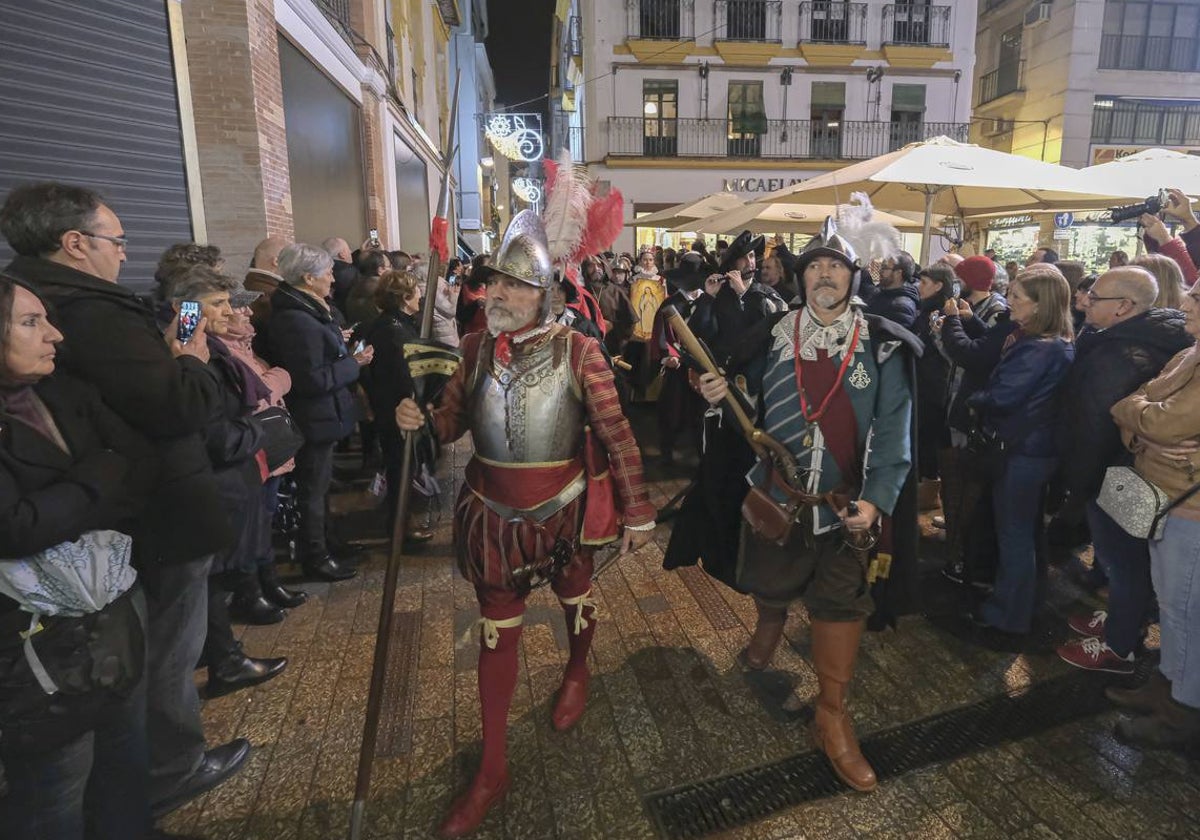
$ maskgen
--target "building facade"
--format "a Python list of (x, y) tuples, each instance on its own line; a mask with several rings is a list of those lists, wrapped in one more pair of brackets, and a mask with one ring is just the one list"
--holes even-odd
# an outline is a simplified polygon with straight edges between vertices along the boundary
[[(552, 147), (577, 141), (595, 176), (623, 191), (631, 217), (724, 189), (748, 198), (940, 134), (966, 141), (970, 116), (977, 8), (974, 0), (955, 3), (809, 0), (574, 0), (577, 16), (558, 23), (567, 40), (568, 72), (573, 58), (570, 45), (579, 42), (579, 71), (559, 73), (551, 97), (567, 116), (551, 122)], [(678, 246), (690, 237), (636, 228), (617, 244), (623, 249), (651, 241)]]
[[(0, 199), (15, 184), (36, 180), (63, 180), (100, 188), (122, 219), (131, 239), (122, 283), (149, 289), (159, 254), (171, 243), (192, 239), (219, 245), (235, 274), (248, 264), (256, 242), (271, 234), (314, 243), (336, 234), (356, 247), (375, 229), (386, 248), (428, 252), (430, 223), (438, 197), (451, 96), (450, 37), (462, 22), (457, 0), (167, 0), (138, 4), (137, 14), (122, 0), (98, 0), (83, 7), (70, 0), (32, 0), (9, 6), (0, 36), (8, 70), (0, 84), (9, 111), (0, 138)], [(56, 54), (53, 63), (35, 57)]]
[[(1078, 168), (1103, 163), (1154, 146), (1200, 153), (1200, 3), (1189, 0), (982, 0), (976, 39), (975, 117), (971, 139), (980, 145)], [(1057, 236), (1057, 248), (1096, 267), (1104, 264), (1111, 249), (1122, 248), (1132, 253), (1137, 245), (1134, 227), (1117, 228), (1103, 222), (1103, 213), (1079, 213), (1070, 229), (1057, 230), (1048, 213), (987, 222), (988, 243), (1016, 256)], [(1147, 195), (1168, 185), (1146, 184)]]

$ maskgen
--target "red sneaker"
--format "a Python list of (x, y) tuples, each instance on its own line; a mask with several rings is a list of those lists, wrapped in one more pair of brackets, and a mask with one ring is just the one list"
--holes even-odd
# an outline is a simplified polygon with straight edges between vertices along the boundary
[(1068, 626), (1074, 632), (1082, 636), (1088, 637), (1103, 638), (1107, 612), (1103, 610), (1098, 610), (1089, 615), (1074, 615), (1068, 619)]
[(1082, 669), (1122, 674), (1132, 674), (1136, 668), (1133, 653), (1124, 658), (1114, 652), (1100, 638), (1088, 637), (1067, 643), (1056, 648), (1056, 652), (1065, 662)]

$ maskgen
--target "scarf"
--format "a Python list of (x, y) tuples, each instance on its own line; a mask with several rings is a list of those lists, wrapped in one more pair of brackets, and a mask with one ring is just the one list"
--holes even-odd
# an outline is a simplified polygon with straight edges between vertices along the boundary
[(69, 454), (69, 450), (65, 442), (45, 405), (35, 393), (32, 384), (0, 388), (0, 410), (32, 428), (61, 449)]
[(223, 340), (213, 335), (207, 335), (208, 345), (211, 354), (223, 359), (237, 378), (239, 394), (245, 409), (250, 412), (254, 412), (263, 401), (271, 402), (271, 391), (255, 371), (245, 362), (232, 354)]
[(242, 316), (236, 316), (230, 322), (226, 332), (225, 344), (242, 352), (252, 352), (252, 342), (256, 334), (255, 330), (249, 318)]
[(501, 332), (496, 335), (493, 353), (494, 359), (507, 368), (511, 363), (514, 345), (523, 343), (547, 332), (552, 326), (553, 322), (542, 324), (536, 324), (513, 332)]

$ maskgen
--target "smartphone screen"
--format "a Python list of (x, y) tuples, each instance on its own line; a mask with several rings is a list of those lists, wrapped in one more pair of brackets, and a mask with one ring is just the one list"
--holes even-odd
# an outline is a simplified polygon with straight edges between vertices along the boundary
[(370, 229), (369, 234), (369, 239), (370, 243), (374, 246), (378, 246), (379, 244), (378, 229)]
[(352, 352), (352, 355), (358, 355), (364, 351), (366, 346), (365, 344), (365, 340), (359, 340), (355, 345)]
[(177, 333), (178, 340), (185, 344), (190, 341), (198, 325), (201, 315), (200, 303), (196, 301), (185, 301), (181, 301), (179, 313)]

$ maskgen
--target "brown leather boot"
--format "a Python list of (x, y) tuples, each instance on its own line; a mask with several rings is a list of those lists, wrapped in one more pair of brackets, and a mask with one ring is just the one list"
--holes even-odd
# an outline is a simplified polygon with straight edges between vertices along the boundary
[(863, 792), (873, 791), (877, 786), (876, 774), (862, 754), (845, 706), (849, 686), (852, 676), (865, 621), (833, 622), (813, 620), (811, 626), (813, 664), (819, 680), (819, 690), (811, 732), (816, 746), (825, 752), (836, 775), (851, 788)]
[(787, 617), (787, 608), (767, 606), (756, 601), (757, 617), (756, 625), (748, 646), (742, 652), (742, 662), (751, 670), (763, 670), (767, 668), (782, 636)]
[(1136, 712), (1150, 714), (1161, 713), (1169, 708), (1171, 695), (1171, 684), (1159, 670), (1155, 669), (1146, 683), (1135, 688), (1125, 688), (1110, 686), (1105, 689), (1105, 695), (1113, 703), (1125, 709)]

